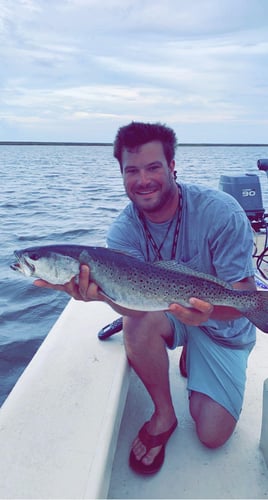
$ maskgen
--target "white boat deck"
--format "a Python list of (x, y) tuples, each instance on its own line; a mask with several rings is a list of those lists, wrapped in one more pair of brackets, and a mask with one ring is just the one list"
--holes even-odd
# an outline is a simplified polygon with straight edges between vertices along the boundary
[[(97, 331), (116, 317), (112, 309), (102, 303), (84, 303), (71, 300), (0, 410), (0, 499), (37, 499), (138, 498), (149, 499), (212, 498), (216, 499), (243, 498), (268, 498), (268, 470), (260, 446), (262, 415), (263, 385), (268, 376), (268, 335), (258, 332), (256, 346), (249, 359), (248, 378), (242, 415), (233, 436), (223, 447), (217, 450), (210, 450), (201, 445), (196, 436), (193, 422), (189, 414), (186, 380), (181, 377), (178, 369), (179, 349), (170, 353), (170, 367), (171, 387), (179, 425), (167, 444), (165, 462), (160, 472), (153, 477), (141, 477), (132, 472), (128, 465), (129, 451), (133, 440), (144, 421), (151, 417), (152, 407), (150, 400), (140, 381), (129, 369), (125, 356), (121, 332), (103, 343), (97, 339)], [(268, 461), (268, 388), (267, 386), (265, 422), (262, 444)]]
[(196, 436), (193, 421), (189, 413), (186, 386), (186, 381), (179, 375), (178, 362), (180, 350), (170, 352), (170, 370), (173, 399), (175, 403), (179, 425), (167, 444), (165, 462), (159, 473), (151, 477), (142, 477), (135, 474), (128, 466), (129, 449), (137, 431), (146, 419), (150, 418), (152, 407), (149, 399), (139, 380), (132, 374), (125, 410), (123, 417), (113, 466), (108, 498), (157, 499), (205, 499), (250, 498), (259, 499), (268, 497), (268, 470), (259, 446), (262, 416), (263, 381), (268, 377), (268, 365), (267, 361), (268, 345), (268, 335), (258, 332), (257, 344), (249, 359), (248, 378), (243, 411), (235, 432), (228, 442), (222, 448), (215, 450), (209, 450), (200, 443)]

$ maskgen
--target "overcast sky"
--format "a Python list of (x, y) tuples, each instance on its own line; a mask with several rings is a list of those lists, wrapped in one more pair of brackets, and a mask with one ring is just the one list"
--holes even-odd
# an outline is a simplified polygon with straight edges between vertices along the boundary
[(134, 120), (166, 123), (175, 129), (179, 142), (215, 142), (268, 143), (268, 0), (0, 0), (0, 85), (0, 140), (83, 141), (99, 141), (112, 142), (118, 127)]

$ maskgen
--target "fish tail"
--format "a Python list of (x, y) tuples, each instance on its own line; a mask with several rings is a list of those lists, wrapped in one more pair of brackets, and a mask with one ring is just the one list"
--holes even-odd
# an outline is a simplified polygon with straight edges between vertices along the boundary
[(257, 302), (254, 308), (244, 313), (245, 317), (246, 317), (259, 329), (268, 334), (268, 291), (256, 291)]

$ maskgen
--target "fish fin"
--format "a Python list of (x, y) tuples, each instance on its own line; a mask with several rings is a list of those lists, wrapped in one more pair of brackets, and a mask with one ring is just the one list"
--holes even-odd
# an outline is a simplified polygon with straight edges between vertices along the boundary
[[(177, 271), (182, 268), (186, 269), (185, 270), (185, 272), (189, 269), (185, 266), (180, 265), (176, 260), (171, 260), (167, 261), (163, 260), (160, 260), (153, 263), (151, 264), (153, 265), (160, 268), (172, 270)], [(189, 270), (191, 271), (190, 267)]]
[(215, 276), (198, 271), (194, 270), (189, 267), (179, 263), (175, 260), (170, 260), (172, 261), (158, 261), (152, 264), (155, 266), (157, 266), (163, 269), (169, 270), (180, 273), (207, 280), (222, 286), (223, 287), (230, 290), (233, 290), (233, 286), (223, 280), (220, 279)]
[(265, 333), (268, 333), (268, 292), (266, 291), (257, 291), (258, 297), (258, 302), (257, 306), (253, 309), (249, 311), (247, 311), (243, 313), (245, 317), (249, 319), (256, 327)]

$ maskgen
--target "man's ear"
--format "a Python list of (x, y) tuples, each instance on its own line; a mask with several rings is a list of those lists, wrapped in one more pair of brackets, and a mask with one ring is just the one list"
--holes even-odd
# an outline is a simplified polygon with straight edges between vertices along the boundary
[(173, 161), (172, 159), (169, 165), (170, 172), (173, 173), (173, 174), (176, 180), (175, 162), (174, 158)]

